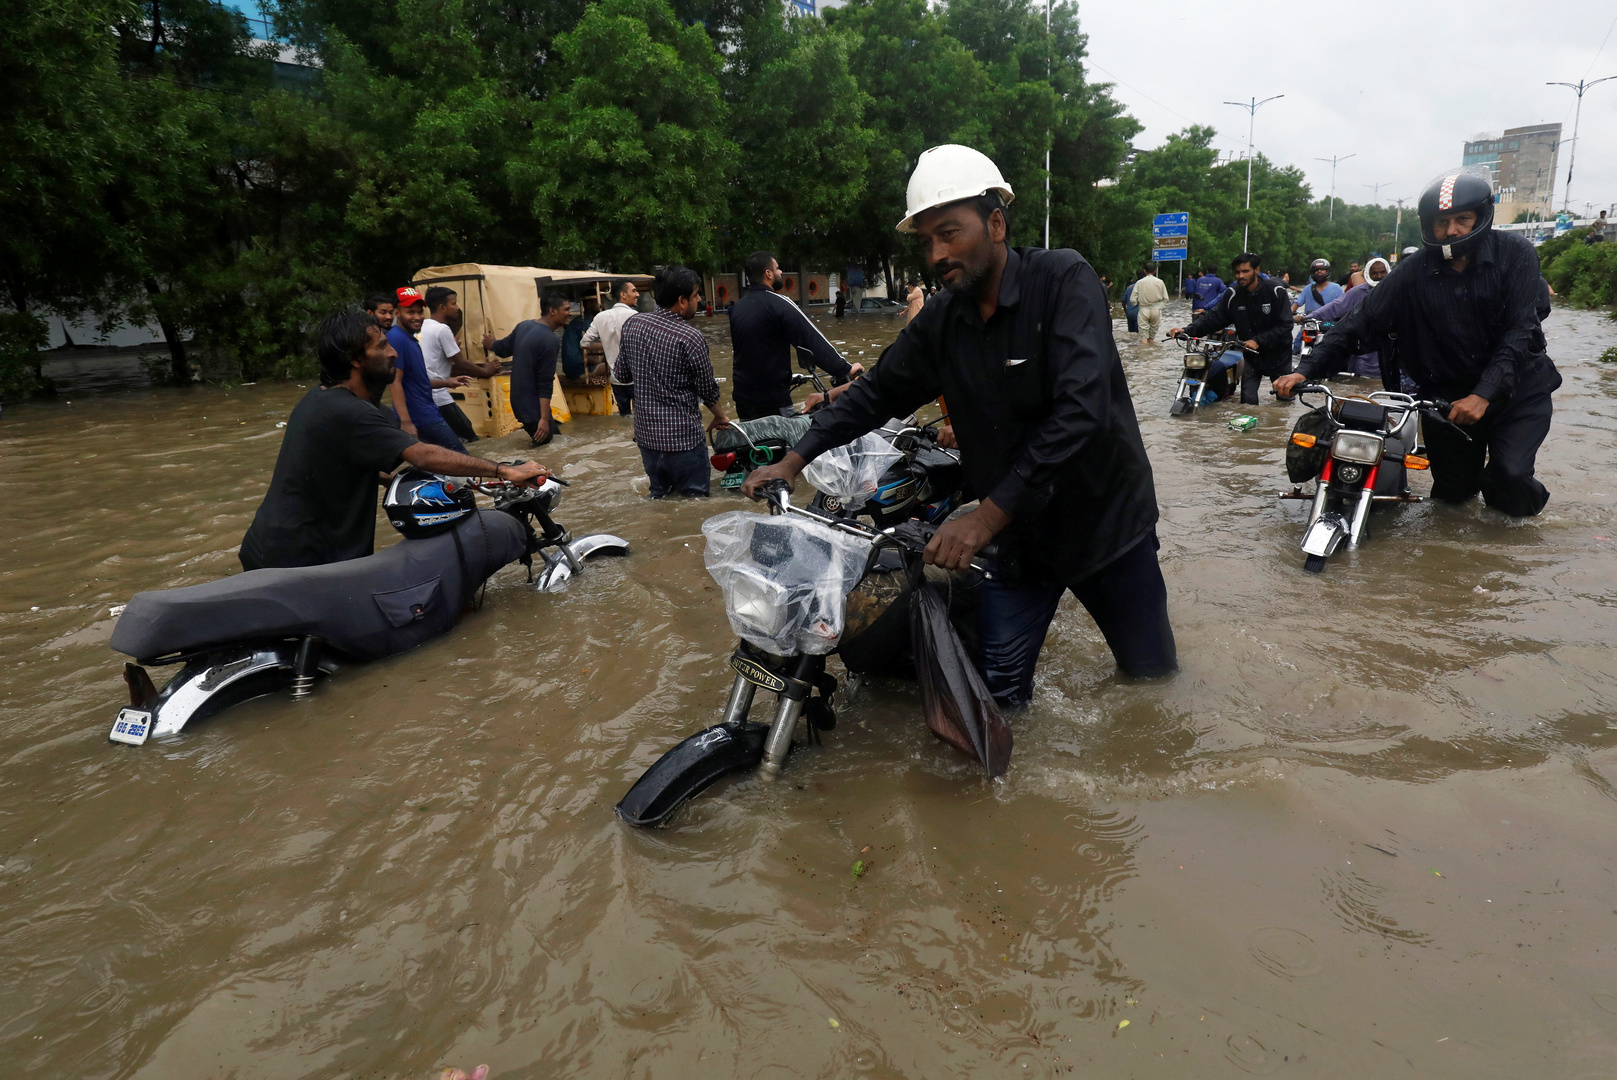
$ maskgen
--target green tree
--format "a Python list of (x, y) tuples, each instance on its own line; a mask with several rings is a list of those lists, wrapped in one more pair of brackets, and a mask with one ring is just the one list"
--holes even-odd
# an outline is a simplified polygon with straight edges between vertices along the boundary
[(546, 101), (533, 133), (531, 154), (506, 169), (513, 186), (526, 200), (544, 235), (548, 260), (558, 265), (594, 265), (629, 270), (676, 262), (707, 268), (719, 264), (718, 228), (725, 218), (725, 182), (736, 160), (736, 146), (725, 134), (726, 109), (718, 82), (719, 58), (702, 28), (683, 25), (664, 0), (602, 0), (589, 8), (574, 30), (557, 38), (556, 48), (564, 73), (561, 90)]

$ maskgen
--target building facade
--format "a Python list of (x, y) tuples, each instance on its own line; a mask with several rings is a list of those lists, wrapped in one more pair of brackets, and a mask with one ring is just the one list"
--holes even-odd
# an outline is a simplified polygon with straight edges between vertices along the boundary
[(1463, 165), (1487, 165), (1492, 170), (1496, 201), (1496, 222), (1511, 223), (1523, 212), (1530, 212), (1534, 218), (1553, 217), (1552, 205), (1562, 127), (1559, 122), (1507, 129), (1498, 133), (1483, 133), (1464, 143)]

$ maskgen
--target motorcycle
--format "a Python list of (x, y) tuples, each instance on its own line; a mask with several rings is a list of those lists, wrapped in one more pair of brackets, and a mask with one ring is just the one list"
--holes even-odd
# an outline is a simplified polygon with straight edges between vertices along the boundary
[(1298, 364), (1307, 359), (1322, 341), (1326, 333), (1334, 324), (1311, 317), (1305, 317), (1301, 324), (1301, 342), (1298, 358)]
[[(912, 519), (939, 524), (964, 502), (964, 474), (958, 451), (938, 446), (938, 427), (948, 421), (946, 415), (924, 424), (916, 424), (913, 417), (904, 420), (894, 419), (853, 444), (830, 451), (812, 464), (804, 476), (819, 489), (810, 504), (811, 509), (833, 516), (868, 516), (878, 529)], [(864, 497), (851, 499), (833, 492), (841, 488), (859, 491)], [(855, 465), (862, 443), (865, 456), (874, 460), (874, 466), (861, 462), (862, 470)], [(816, 482), (819, 476), (828, 477), (829, 483)], [(871, 475), (851, 475), (857, 471)]]
[[(1428, 470), (1430, 461), (1419, 453), (1418, 424), (1420, 419), (1455, 427), (1446, 417), (1450, 404), (1387, 391), (1376, 391), (1366, 397), (1338, 397), (1325, 385), (1305, 382), (1293, 392), (1300, 399), (1308, 395), (1324, 395), (1324, 405), (1313, 406), (1298, 421), (1288, 441), (1287, 470), (1294, 487), (1279, 498), (1311, 501), (1301, 546), (1306, 556), (1305, 571), (1322, 573), (1328, 559), (1345, 543), (1350, 550), (1360, 546), (1371, 508), (1377, 504), (1422, 502), (1423, 497), (1410, 494), (1407, 472)], [(1313, 479), (1313, 493), (1305, 492), (1302, 485)]]
[[(258, 569), (201, 585), (136, 594), (119, 615), (110, 646), (134, 659), (123, 666), (130, 704), (120, 710), (108, 737), (131, 746), (179, 734), (190, 723), (250, 699), (289, 689), (292, 699), (309, 697), (318, 678), (336, 673), (343, 665), (395, 655), (449, 631), (492, 574), (515, 560), (531, 569), (536, 553), (544, 565), (535, 582), (538, 591), (557, 591), (594, 554), (628, 554), (627, 541), (604, 533), (575, 538), (551, 517), (565, 482), (550, 476), (538, 487), (454, 479), (405, 468), (389, 485), (388, 520), (407, 537), (384, 551), (359, 559), (311, 567)], [(181, 667), (159, 691), (146, 668), (177, 664)], [(494, 499), (494, 510), (477, 510), (473, 491)]]
[(1171, 416), (1188, 415), (1201, 406), (1231, 396), (1239, 366), (1224, 367), (1209, 375), (1208, 370), (1218, 358), (1231, 349), (1247, 350), (1234, 340), (1234, 332), (1227, 330), (1217, 337), (1195, 338), (1180, 334), (1178, 340), (1185, 352), (1184, 367), (1170, 411)]
[[(741, 512), (716, 516), (703, 527), (708, 539), (707, 566), (723, 589), (729, 621), (740, 638), (729, 664), (736, 672), (719, 723), (687, 738), (662, 755), (633, 785), (614, 809), (622, 820), (633, 826), (662, 826), (687, 801), (727, 774), (755, 769), (765, 782), (774, 781), (785, 764), (799, 720), (804, 720), (810, 743), (835, 727), (836, 678), (825, 670), (826, 657), (835, 650), (848, 670), (860, 674), (901, 672), (909, 654), (909, 602), (917, 581), (906, 571), (906, 560), (918, 559), (936, 527), (912, 519), (885, 528), (791, 504), (787, 487), (779, 482), (765, 488), (770, 517)], [(974, 605), (967, 599), (992, 571), (984, 564), (997, 556), (990, 547), (968, 571), (952, 578), (948, 616), (958, 626)], [(778, 695), (770, 723), (748, 719), (759, 689)]]

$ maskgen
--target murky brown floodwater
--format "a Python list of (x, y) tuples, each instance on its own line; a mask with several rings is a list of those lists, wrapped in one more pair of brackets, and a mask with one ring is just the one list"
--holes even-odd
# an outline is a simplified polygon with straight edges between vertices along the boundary
[[(700, 522), (739, 501), (646, 503), (626, 420), (581, 420), (541, 456), (577, 479), (558, 515), (570, 526), (631, 537), (632, 557), (595, 564), (562, 595), (535, 595), (508, 569), (451, 637), (324, 683), (311, 700), (262, 699), (143, 749), (108, 744), (105, 734), (124, 695), (107, 610), (140, 590), (196, 583), (236, 570), (235, 549), (264, 488), (297, 385), (131, 392), (5, 409), (0, 691), (0, 1051), (15, 1073), (56, 1077), (427, 1077), (439, 1064), (491, 1062), (495, 1078), (530, 1077), (1617, 1076), (1617, 555), (1616, 368), (1592, 362), (1617, 329), (1594, 314), (1557, 311), (1547, 329), (1566, 380), (1540, 468), (1554, 498), (1540, 519), (1515, 524), (1481, 508), (1410, 507), (1377, 514), (1368, 543), (1315, 578), (1300, 571), (1298, 503), (1277, 503), (1288, 411), (1264, 405), (1255, 431), (1229, 432), (1230, 405), (1170, 421), (1175, 349), (1125, 349), (1165, 514), (1160, 533), (1183, 672), (1160, 685), (1121, 685), (1100, 636), (1070, 598), (1056, 621), (1008, 777), (991, 787), (923, 728), (913, 685), (865, 685), (822, 750), (797, 755), (775, 788), (742, 781), (696, 803), (673, 830), (631, 832), (609, 808), (659, 752), (717, 717), (732, 639), (701, 557)], [(868, 362), (898, 321), (851, 318), (826, 328)]]

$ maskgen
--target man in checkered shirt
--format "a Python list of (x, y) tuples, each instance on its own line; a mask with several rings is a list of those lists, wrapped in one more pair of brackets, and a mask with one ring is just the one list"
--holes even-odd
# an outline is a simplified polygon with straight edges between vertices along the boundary
[(706, 404), (713, 418), (707, 429), (728, 425), (704, 336), (689, 324), (702, 304), (699, 275), (685, 266), (672, 265), (659, 272), (653, 288), (657, 311), (634, 315), (623, 324), (620, 348), (613, 369), (614, 382), (635, 384), (634, 434), (650, 484), (650, 498), (657, 499), (673, 492), (706, 498), (711, 492), (710, 467), (699, 405)]

